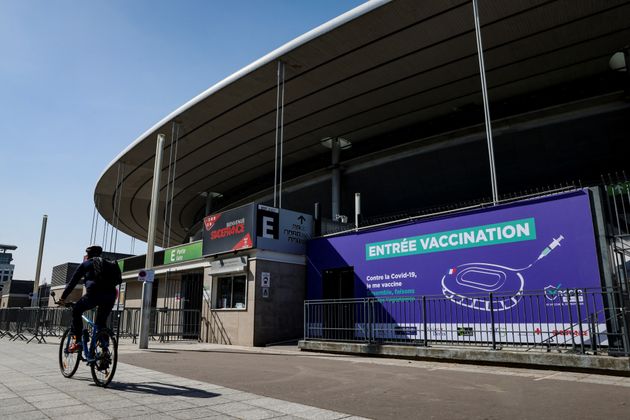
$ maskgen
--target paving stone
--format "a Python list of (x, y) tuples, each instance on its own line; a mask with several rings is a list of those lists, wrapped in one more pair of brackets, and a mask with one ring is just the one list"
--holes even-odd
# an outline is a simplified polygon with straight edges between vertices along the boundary
[(158, 414), (150, 414), (138, 416), (130, 417), (128, 418), (135, 420), (172, 420), (172, 418), (170, 415), (157, 413)]
[(26, 403), (25, 400), (16, 395), (17, 396), (13, 397), (2, 400), (2, 404), (1, 402), (0, 407), (8, 407), (14, 405), (18, 405)]
[(179, 398), (185, 398), (186, 401), (189, 401), (198, 406), (212, 406), (224, 404), (234, 402), (225, 397), (217, 396), (218, 397), (205, 398), (183, 397), (176, 397)]
[(76, 399), (67, 397), (56, 398), (58, 399), (39, 401), (32, 403), (35, 407), (41, 410), (54, 408), (61, 407), (69, 407), (73, 406), (82, 405), (82, 402)]
[(339, 413), (327, 410), (315, 408), (312, 409), (293, 414), (295, 416), (299, 418), (305, 419), (320, 420), (331, 420), (344, 418), (348, 416), (345, 414)]
[(25, 398), (29, 396), (39, 395), (54, 394), (59, 394), (59, 390), (51, 387), (50, 386), (46, 386), (46, 387), (25, 391), (20, 391), (20, 397)]
[(107, 411), (110, 409), (117, 409), (129, 407), (138, 405), (137, 403), (131, 400), (122, 397), (118, 397), (115, 399), (104, 401), (98, 399), (86, 402), (96, 410)]
[(27, 395), (20, 394), (21, 397), (28, 402), (33, 403), (46, 401), (53, 400), (57, 400), (64, 396), (64, 395), (58, 392), (54, 393), (50, 393)]
[(310, 410), (314, 407), (305, 405), (281, 400), (270, 398), (258, 398), (260, 399), (248, 400), (247, 403), (248, 404), (266, 408), (286, 414), (292, 415), (293, 414)]
[(112, 416), (116, 418), (123, 417), (130, 417), (150, 414), (157, 413), (155, 409), (145, 406), (139, 405), (134, 406), (121, 408), (114, 408), (107, 410), (107, 414)]
[(48, 416), (52, 418), (66, 418), (67, 416), (82, 415), (85, 417), (91, 417), (91, 413), (95, 412), (94, 408), (84, 405), (76, 405), (72, 406), (64, 406), (52, 408), (48, 408), (42, 411)]
[(6, 415), (7, 419), (14, 420), (35, 420), (46, 419), (50, 418), (42, 412), (38, 410), (34, 411), (29, 411), (17, 413), (13, 413), (9, 415)]
[(184, 420), (193, 419), (202, 419), (213, 418), (222, 414), (214, 411), (207, 407), (198, 407), (189, 409), (168, 412), (168, 414), (175, 418)]
[(225, 397), (233, 401), (247, 401), (257, 399), (261, 397), (258, 395), (245, 392), (240, 392), (242, 393), (237, 393), (225, 395)]
[(0, 391), (0, 405), (4, 404), (3, 403), (2, 401), (9, 399), (17, 398), (20, 397), (16, 394), (12, 392), (7, 390), (8, 391)]
[(25, 412), (32, 411), (37, 408), (27, 403), (20, 403), (22, 404), (17, 404), (9, 406), (0, 406), (0, 418), (10, 418), (13, 414)]
[(237, 402), (228, 402), (230, 403), (221, 404), (212, 406), (212, 410), (222, 413), (232, 415), (239, 412), (253, 409), (254, 407), (243, 403)]
[(247, 420), (259, 420), (264, 419), (275, 418), (284, 414), (278, 412), (264, 409), (260, 408), (254, 408), (250, 410), (243, 410), (237, 412), (239, 413), (234, 414), (237, 418)]
[(51, 417), (52, 419), (67, 420), (107, 420), (115, 418), (102, 412), (91, 410), (93, 411), (86, 412), (67, 415), (55, 416)]

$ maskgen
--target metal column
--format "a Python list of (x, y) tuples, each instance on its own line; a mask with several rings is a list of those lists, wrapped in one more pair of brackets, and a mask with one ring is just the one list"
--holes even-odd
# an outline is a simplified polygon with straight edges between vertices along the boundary
[(496, 205), (498, 201), (498, 189), (497, 185), (495, 164), (494, 157), (492, 131), (488, 97), (483, 51), (478, 8), (478, 0), (473, 0), (473, 6), (475, 30), (481, 81), (484, 107), (484, 114), (489, 160), (491, 182), (493, 202)]
[(340, 143), (339, 139), (335, 137), (331, 139), (332, 161), (332, 193), (331, 200), (332, 206), (331, 210), (332, 212), (331, 216), (333, 220), (337, 220), (337, 216), (340, 215), (340, 188), (341, 178), (339, 161), (340, 159)]
[[(156, 229), (159, 200), (159, 187), (162, 161), (163, 147), (165, 139), (165, 134), (158, 134), (155, 158), (154, 172), (152, 190), (150, 210), (145, 268), (148, 269), (153, 269), (154, 257), (155, 233)], [(147, 349), (149, 333), (152, 292), (153, 283), (143, 282), (142, 296), (141, 319), (139, 345), (139, 349)]]
[(283, 143), (284, 109), (285, 69), (285, 65), (282, 61), (278, 61), (277, 76), (277, 92), (276, 115), (275, 155), (274, 160), (274, 164), (275, 168), (274, 173), (274, 207), (282, 208), (282, 190), (283, 168)]
[(39, 299), (38, 295), (42, 261), (44, 245), (47, 225), (47, 215), (43, 215), (42, 225), (41, 230), (39, 248), (36, 270), (33, 289), (33, 294), (32, 299), (31, 306), (35, 307), (39, 306)]
[(359, 193), (355, 193), (355, 231), (357, 231), (359, 227), (359, 220), (361, 212), (361, 194)]

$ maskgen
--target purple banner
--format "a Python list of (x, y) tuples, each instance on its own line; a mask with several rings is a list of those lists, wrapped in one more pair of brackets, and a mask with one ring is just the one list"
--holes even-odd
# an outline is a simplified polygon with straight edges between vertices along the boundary
[[(490, 311), (494, 312), (496, 322), (517, 322), (539, 326), (546, 322), (545, 328), (551, 331), (548, 320), (564, 319), (556, 329), (573, 328), (569, 319), (580, 313), (583, 319), (590, 314), (602, 311), (601, 298), (587, 300), (575, 295), (575, 289), (602, 288), (588, 191), (581, 191), (440, 218), (361, 233), (313, 240), (308, 244), (308, 299), (373, 297), (387, 305), (405, 301), (409, 296), (426, 296), (439, 299), (446, 305), (445, 312), (466, 311), (477, 321), (486, 322)], [(427, 315), (431, 322), (443, 322), (445, 317), (437, 313)], [(404, 322), (418, 321), (420, 315), (409, 315), (405, 309)], [(401, 316), (392, 314), (389, 321), (402, 324)], [(325, 284), (344, 281), (351, 284), (330, 287)], [(348, 268), (353, 269), (354, 279), (348, 280)], [(344, 295), (336, 296), (329, 290), (341, 290)], [(523, 298), (536, 293), (541, 299)], [(336, 272), (347, 274), (335, 276)], [(490, 293), (494, 296), (491, 304)]]

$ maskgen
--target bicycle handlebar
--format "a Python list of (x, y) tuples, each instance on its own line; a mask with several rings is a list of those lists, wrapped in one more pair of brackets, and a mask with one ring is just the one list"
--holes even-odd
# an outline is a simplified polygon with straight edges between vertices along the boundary
[(74, 306), (76, 302), (67, 302), (59, 303), (59, 301), (55, 299), (55, 295), (56, 296), (54, 292), (51, 292), (50, 295), (53, 299), (54, 304), (55, 304), (58, 306), (68, 307), (72, 307)]

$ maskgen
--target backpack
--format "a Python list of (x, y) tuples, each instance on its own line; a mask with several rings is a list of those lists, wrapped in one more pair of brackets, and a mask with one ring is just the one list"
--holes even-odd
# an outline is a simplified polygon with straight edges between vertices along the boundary
[(99, 283), (103, 284), (104, 283), (113, 285), (115, 287), (122, 283), (122, 274), (119, 266), (117, 262), (107, 259), (100, 257), (94, 257), (93, 260), (95, 276), (95, 280)]

